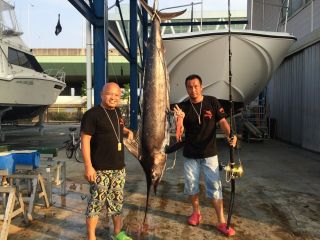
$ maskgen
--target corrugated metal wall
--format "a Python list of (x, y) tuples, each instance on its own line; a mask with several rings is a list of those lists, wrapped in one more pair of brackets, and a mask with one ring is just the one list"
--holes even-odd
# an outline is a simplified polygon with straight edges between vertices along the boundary
[[(283, 0), (248, 0), (247, 3), (248, 18), (249, 22), (248, 27), (250, 30), (251, 17), (253, 21), (252, 29), (257, 30), (272, 31), (276, 31), (279, 19), (281, 8), (280, 6), (283, 4)], [(288, 22), (286, 32), (291, 33), (298, 38), (302, 38), (316, 29), (320, 28), (320, 0), (313, 0), (302, 6), (298, 11), (288, 18)], [(280, 20), (278, 31), (284, 31), (284, 22)], [(253, 3), (253, 16), (251, 16), (251, 3)], [(291, 3), (294, 0), (290, 0)], [(286, 1), (285, 4), (286, 7)]]
[(267, 95), (267, 104), (269, 104), (271, 117), (276, 120), (276, 134), (278, 138), (298, 145), (304, 148), (315, 151), (320, 152), (320, 42), (317, 43), (302, 50), (289, 57), (283, 62), (274, 75), (268, 86)]

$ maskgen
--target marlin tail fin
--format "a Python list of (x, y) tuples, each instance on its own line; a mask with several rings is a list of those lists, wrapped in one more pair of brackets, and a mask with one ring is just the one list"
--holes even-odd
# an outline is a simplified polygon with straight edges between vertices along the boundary
[(144, 0), (139, 0), (144, 9), (147, 11), (150, 16), (154, 16), (155, 15), (159, 16), (160, 20), (163, 21), (171, 19), (181, 15), (186, 12), (186, 9), (182, 11), (169, 13), (163, 13), (154, 8), (150, 7)]

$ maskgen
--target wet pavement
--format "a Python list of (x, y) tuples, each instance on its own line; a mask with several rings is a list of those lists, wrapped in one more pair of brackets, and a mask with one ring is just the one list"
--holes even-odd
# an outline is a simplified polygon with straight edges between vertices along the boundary
[[(241, 143), (241, 148), (235, 158), (240, 157), (245, 169), (244, 176), (236, 181), (236, 191), (234, 212), (232, 222), (237, 234), (230, 239), (252, 240), (281, 239), (313, 240), (320, 239), (320, 154), (311, 152), (274, 140), (267, 140), (261, 143)], [(205, 199), (203, 183), (201, 186), (201, 209), (203, 220), (199, 226), (194, 227), (187, 225), (187, 219), (191, 212), (191, 206), (183, 192), (183, 163), (180, 151), (176, 155), (175, 167), (166, 171), (156, 195), (152, 191), (149, 209), (145, 225), (143, 225), (144, 211), (146, 196), (146, 185), (143, 171), (138, 162), (126, 152), (127, 178), (125, 189), (125, 202), (123, 214), (123, 228), (134, 239), (190, 239), (194, 240), (211, 239), (226, 239), (214, 227), (216, 219), (213, 209), (209, 201)], [(73, 159), (66, 159), (64, 149), (60, 149), (56, 159), (62, 159), (67, 161), (67, 196), (60, 196), (60, 188), (54, 188), (53, 200), (54, 204), (48, 210), (40, 206), (36, 207), (33, 221), (26, 225), (20, 216), (14, 218), (10, 227), (9, 240), (22, 239), (63, 239), (67, 240), (76, 239), (86, 239), (85, 220), (84, 214), (87, 201), (88, 186), (83, 176), (83, 164), (77, 162)], [(23, 144), (35, 143), (49, 147), (62, 147), (64, 140), (68, 139), (68, 125), (50, 126), (45, 128), (43, 137), (34, 131), (16, 133), (12, 135), (8, 134), (6, 143), (12, 147), (23, 148)], [(97, 239), (111, 239), (112, 233), (112, 223), (102, 214), (97, 231)], [(220, 161), (227, 162), (229, 152), (225, 142), (219, 142)], [(230, 189), (229, 183), (225, 182), (224, 172), (220, 172), (223, 181), (225, 202), (225, 211), (227, 211)], [(173, 166), (175, 154), (170, 154), (166, 167)]]

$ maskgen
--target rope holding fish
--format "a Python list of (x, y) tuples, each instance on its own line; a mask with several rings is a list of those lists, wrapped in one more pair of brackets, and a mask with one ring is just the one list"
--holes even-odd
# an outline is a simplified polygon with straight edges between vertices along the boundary
[[(169, 118), (170, 128), (169, 132), (171, 133), (172, 131), (177, 133), (177, 123), (178, 118), (181, 118), (183, 122), (184, 115), (185, 116), (184, 112), (180, 109), (180, 111), (172, 111), (168, 114)], [(165, 169), (167, 170), (165, 171), (174, 169), (174, 168), (176, 164), (177, 156), (177, 152), (179, 148), (175, 149), (171, 151), (174, 152), (174, 157), (172, 166), (171, 166)], [(180, 124), (182, 124), (182, 128), (183, 128), (183, 125), (180, 119)], [(168, 154), (168, 149), (166, 149), (166, 153)], [(176, 134), (176, 138), (177, 140), (177, 136)], [(176, 141), (175, 145), (177, 143)], [(181, 138), (180, 139), (181, 141)]]

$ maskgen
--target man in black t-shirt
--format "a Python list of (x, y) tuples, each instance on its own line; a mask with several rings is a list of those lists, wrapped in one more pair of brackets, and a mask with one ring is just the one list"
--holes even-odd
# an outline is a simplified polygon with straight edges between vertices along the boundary
[(90, 191), (91, 197), (89, 201), (86, 213), (87, 219), (87, 239), (90, 240), (96, 239), (95, 235), (95, 231), (98, 221), (98, 217), (103, 207), (107, 206), (108, 215), (112, 217), (114, 228), (115, 240), (132, 240), (121, 229), (121, 214), (123, 202), (123, 190), (125, 182), (125, 168), (124, 157), (123, 134), (127, 134), (129, 139), (133, 139), (133, 135), (132, 131), (126, 128), (118, 106), (121, 94), (121, 90), (117, 83), (107, 83), (103, 88), (101, 95), (101, 104), (92, 108), (85, 113), (81, 122), (81, 143), (85, 167), (85, 176), (90, 184)]
[(230, 145), (235, 146), (237, 140), (236, 136), (229, 138), (230, 132), (230, 126), (225, 118), (226, 114), (218, 101), (215, 97), (202, 95), (202, 81), (200, 76), (194, 74), (187, 77), (185, 83), (189, 99), (174, 106), (174, 112), (177, 117), (176, 126), (176, 135), (177, 141), (181, 141), (182, 134), (185, 128), (185, 142), (183, 152), (184, 159), (185, 194), (189, 195), (193, 208), (193, 212), (188, 221), (189, 224), (194, 226), (199, 224), (202, 217), (200, 212), (199, 201), (199, 184), (201, 170), (204, 174), (206, 190), (206, 196), (211, 199), (218, 219), (217, 229), (227, 236), (235, 235), (235, 231), (232, 227), (227, 230), (223, 207), (222, 188), (219, 173), (219, 168), (216, 143), (216, 123), (218, 123), (228, 139)]

